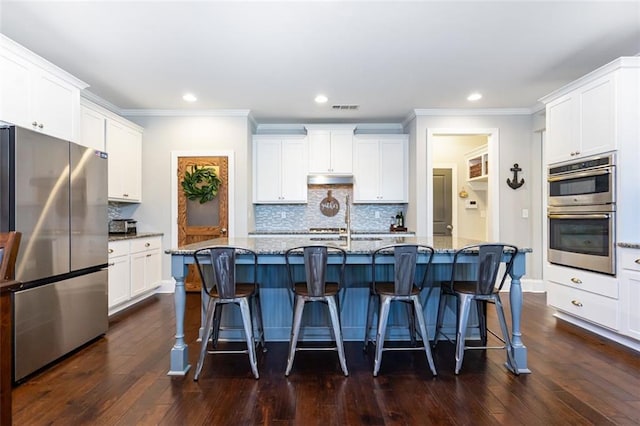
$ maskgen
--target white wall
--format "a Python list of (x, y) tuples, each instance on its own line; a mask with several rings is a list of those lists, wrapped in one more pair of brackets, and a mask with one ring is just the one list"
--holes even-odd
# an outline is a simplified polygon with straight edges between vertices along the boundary
[[(541, 233), (533, 230), (538, 228), (532, 225), (532, 218), (522, 218), (522, 208), (531, 212), (533, 208), (540, 208), (536, 201), (540, 196), (538, 187), (532, 185), (531, 179), (540, 179), (539, 163), (531, 160), (534, 137), (533, 120), (530, 114), (514, 115), (477, 115), (473, 116), (430, 114), (429, 112), (423, 113), (417, 110), (415, 118), (404, 127), (410, 135), (410, 144), (416, 144), (409, 149), (412, 154), (410, 161), (410, 176), (415, 176), (415, 184), (410, 189), (410, 218), (417, 218), (415, 223), (408, 224), (416, 230), (417, 235), (425, 235), (428, 222), (432, 220), (432, 212), (427, 211), (427, 202), (429, 195), (426, 189), (426, 183), (429, 178), (426, 143), (428, 129), (499, 129), (499, 159), (497, 167), (493, 169), (499, 173), (499, 218), (499, 239), (520, 246), (540, 249)], [(525, 179), (525, 184), (517, 190), (511, 189), (506, 183), (506, 178), (512, 178), (511, 166), (517, 162), (523, 170), (518, 176)], [(542, 267), (540, 259), (527, 256), (527, 278), (542, 279)], [(533, 166), (539, 170), (532, 171)], [(536, 145), (535, 150), (541, 149)]]
[[(175, 171), (171, 169), (171, 151), (181, 151), (229, 150), (234, 152), (235, 166), (234, 184), (235, 206), (230, 212), (234, 219), (235, 227), (233, 231), (236, 237), (247, 235), (252, 218), (251, 191), (250, 130), (247, 116), (199, 116), (193, 117), (142, 116), (128, 118), (144, 128), (142, 152), (142, 184), (143, 200), (133, 215), (138, 222), (139, 229), (143, 231), (163, 232), (163, 250), (171, 248), (171, 216), (172, 196), (171, 177)], [(170, 267), (170, 257), (166, 254), (163, 260), (162, 280), (171, 280)]]

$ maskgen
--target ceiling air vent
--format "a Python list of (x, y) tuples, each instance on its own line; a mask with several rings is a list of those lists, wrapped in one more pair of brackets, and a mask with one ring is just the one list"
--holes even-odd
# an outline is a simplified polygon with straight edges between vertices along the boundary
[(351, 104), (336, 104), (332, 105), (332, 107), (333, 110), (355, 110), (359, 109), (359, 105)]

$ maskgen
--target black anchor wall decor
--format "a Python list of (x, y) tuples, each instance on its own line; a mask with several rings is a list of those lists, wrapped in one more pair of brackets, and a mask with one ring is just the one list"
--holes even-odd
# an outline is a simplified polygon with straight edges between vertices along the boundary
[(519, 181), (518, 180), (518, 172), (520, 172), (523, 170), (519, 167), (518, 163), (514, 163), (513, 167), (510, 169), (513, 173), (513, 182), (512, 180), (508, 178), (507, 180), (507, 184), (513, 189), (517, 189), (523, 185), (524, 183), (524, 178)]

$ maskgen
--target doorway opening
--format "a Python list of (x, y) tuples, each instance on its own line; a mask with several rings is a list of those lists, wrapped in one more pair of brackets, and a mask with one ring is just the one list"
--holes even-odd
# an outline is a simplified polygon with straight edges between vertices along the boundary
[(427, 186), (428, 192), (428, 209), (431, 213), (431, 219), (427, 226), (432, 228), (430, 234), (436, 236), (447, 236), (484, 241), (499, 241), (499, 221), (498, 174), (497, 170), (498, 158), (498, 129), (429, 129), (427, 136), (427, 163), (430, 170)]

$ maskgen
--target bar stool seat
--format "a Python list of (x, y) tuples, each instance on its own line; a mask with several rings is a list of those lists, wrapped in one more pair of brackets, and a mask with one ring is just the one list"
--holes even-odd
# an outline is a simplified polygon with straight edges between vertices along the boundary
[[(339, 304), (338, 295), (344, 284), (344, 270), (346, 262), (346, 252), (342, 249), (330, 246), (311, 245), (291, 248), (285, 252), (285, 258), (288, 274), (290, 289), (294, 297), (293, 310), (293, 316), (288, 358), (285, 376), (289, 375), (292, 369), (296, 352), (304, 350), (326, 350), (337, 351), (341, 367), (345, 376), (349, 375), (347, 367), (339, 315)], [(327, 305), (329, 311), (330, 327), (335, 342), (335, 346), (323, 347), (298, 347), (298, 343), (304, 308), (308, 302), (320, 302)], [(333, 264), (338, 270), (338, 281), (327, 281), (329, 256), (337, 257), (339, 261)], [(303, 279), (296, 278), (302, 275)]]

